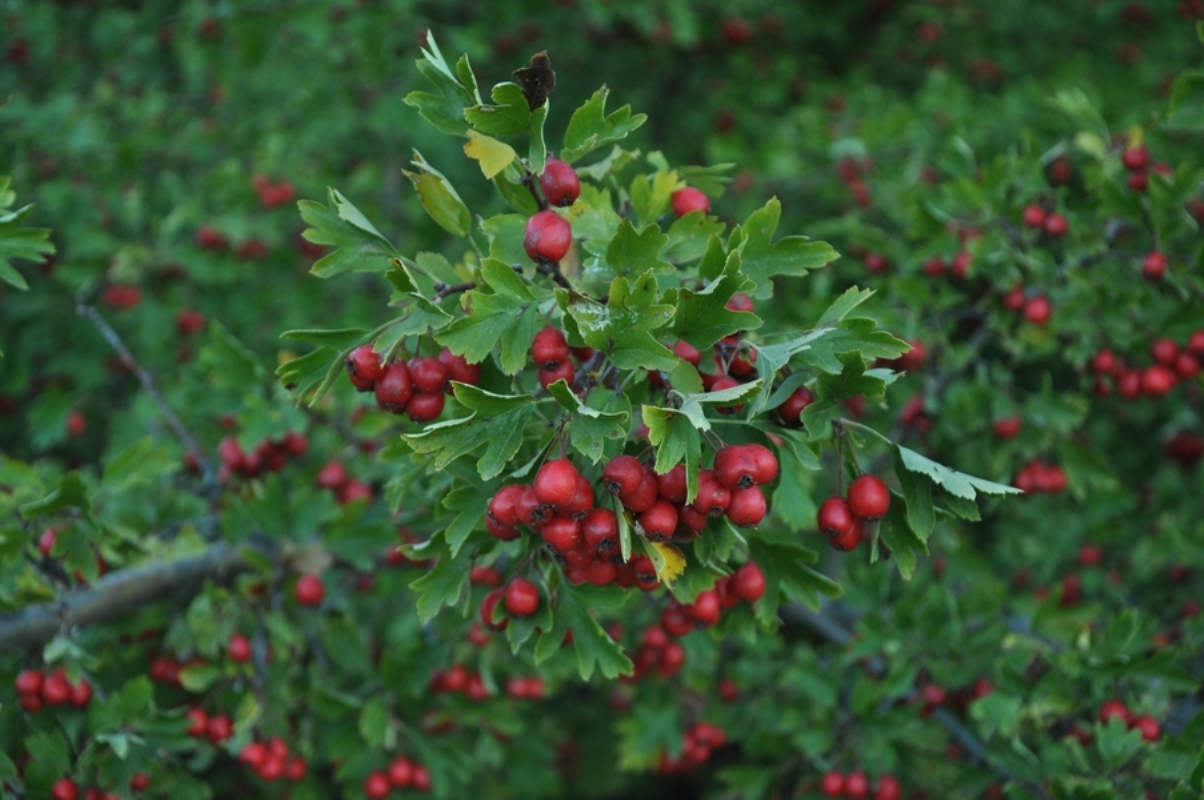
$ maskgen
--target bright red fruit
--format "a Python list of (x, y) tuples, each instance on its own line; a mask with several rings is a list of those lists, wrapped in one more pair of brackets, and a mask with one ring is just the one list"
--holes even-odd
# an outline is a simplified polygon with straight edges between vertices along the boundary
[(521, 523), (517, 503), (527, 487), (521, 484), (513, 484), (500, 488), (491, 499), (488, 508), (488, 516), (498, 525), (505, 528), (512, 528)]
[(137, 773), (130, 779), (129, 786), (132, 791), (143, 791), (150, 787), (151, 779), (149, 775), (145, 773)]
[(431, 357), (414, 357), (407, 365), (414, 389), (419, 392), (434, 393), (443, 393), (448, 377), (448, 372), (446, 367), (439, 359)]
[(532, 359), (536, 365), (550, 369), (554, 368), (569, 358), (571, 352), (563, 333), (556, 328), (546, 327), (535, 336), (531, 348)]
[(1065, 235), (1068, 231), (1068, 221), (1064, 216), (1056, 212), (1052, 212), (1047, 215), (1044, 224), (1044, 229), (1047, 235), (1053, 238), (1057, 238)]
[(746, 602), (752, 603), (760, 599), (764, 594), (766, 586), (764, 575), (760, 568), (755, 563), (750, 561), (741, 566), (733, 575), (731, 586), (732, 590), (736, 597)]
[(1160, 737), (1160, 726), (1157, 720), (1148, 715), (1143, 715), (1132, 721), (1131, 726), (1139, 731), (1143, 739), (1148, 742), (1153, 743), (1157, 742)]
[(784, 425), (792, 427), (797, 427), (801, 425), (801, 415), (805, 408), (814, 402), (814, 394), (806, 386), (800, 386), (777, 408), (778, 414)]
[(586, 546), (600, 554), (610, 551), (618, 542), (618, 523), (616, 515), (610, 509), (600, 508), (592, 511), (584, 518), (581, 524), (582, 536)]
[(567, 163), (554, 158), (548, 158), (546, 163), (544, 172), (540, 178), (540, 185), (549, 204), (556, 206), (571, 206), (579, 196), (581, 188), (580, 181), (574, 169)]
[(86, 707), (90, 702), (92, 695), (92, 688), (90, 683), (85, 679), (81, 678), (79, 682), (71, 687), (70, 701), (72, 705), (78, 708)]
[(1187, 380), (1194, 378), (1200, 374), (1201, 370), (1201, 366), (1198, 358), (1193, 354), (1186, 352), (1180, 352), (1176, 358), (1174, 365), (1174, 369), (1179, 378)]
[(565, 553), (576, 548), (581, 538), (581, 527), (578, 521), (568, 517), (558, 516), (552, 518), (541, 528), (540, 533), (544, 541), (560, 553)]
[(200, 708), (192, 708), (187, 712), (186, 717), (189, 721), (189, 725), (186, 729), (186, 733), (191, 736), (197, 737), (205, 735), (208, 725), (209, 720), (208, 716), (204, 710)]
[(744, 489), (737, 489), (731, 492), (731, 498), (725, 513), (731, 522), (738, 527), (753, 527), (759, 524), (764, 518), (767, 511), (767, 505), (764, 494), (759, 486), (751, 486)]
[(256, 742), (251, 742), (242, 748), (238, 756), (238, 760), (257, 770), (268, 757), (268, 752), (266, 747), (262, 743)]
[(831, 537), (837, 537), (847, 534), (856, 524), (856, 519), (848, 502), (843, 497), (831, 497), (824, 501), (819, 508), (817, 516), (817, 523), (820, 531)]
[(537, 374), (540, 385), (546, 390), (554, 383), (560, 380), (564, 380), (567, 384), (572, 385), (576, 374), (574, 365), (570, 360), (566, 359), (559, 364), (554, 368), (550, 369), (543, 367), (539, 369)]
[(404, 755), (393, 760), (388, 766), (387, 775), (389, 783), (395, 788), (406, 788), (412, 785), (414, 768), (412, 763)]
[(1131, 724), (1133, 716), (1124, 703), (1118, 699), (1111, 699), (1103, 703), (1100, 708), (1098, 716), (1100, 722), (1106, 725), (1112, 717), (1118, 717), (1123, 720), (1126, 724)]
[(229, 656), (233, 661), (241, 663), (249, 661), (251, 657), (251, 645), (247, 637), (239, 633), (233, 633), (230, 638), (227, 647), (227, 652)]
[(533, 484), (536, 495), (542, 504), (555, 506), (564, 506), (571, 502), (576, 494), (580, 474), (568, 458), (560, 458), (545, 463), (538, 472)]
[(371, 773), (364, 779), (363, 790), (366, 797), (372, 800), (381, 800), (389, 795), (391, 788), (389, 781), (384, 773), (378, 771)]
[(615, 495), (627, 495), (633, 493), (640, 487), (644, 477), (643, 466), (635, 457), (627, 455), (620, 455), (611, 460), (603, 470), (603, 482), (608, 492)]
[[(479, 384), (481, 369), (480, 364), (469, 364), (463, 356), (454, 355), (448, 348), (444, 347), (437, 359), (445, 366), (449, 380), (472, 385)], [(446, 388), (450, 392), (450, 385)]]
[(323, 466), (316, 477), (316, 483), (319, 488), (337, 490), (346, 484), (349, 478), (345, 468), (340, 462), (332, 461)]
[(44, 682), (44, 677), (41, 672), (34, 670), (25, 670), (18, 674), (14, 682), (15, 689), (19, 694), (28, 695), (39, 694)]
[(47, 676), (44, 680), (41, 687), (41, 696), (47, 705), (62, 705), (68, 703), (71, 697), (71, 686), (66, 677), (66, 672), (60, 669)]
[(497, 623), (493, 622), (494, 610), (497, 604), (503, 597), (505, 593), (505, 589), (499, 588), (487, 593), (482, 601), (480, 608), (480, 616), (483, 623), (489, 628), (496, 631), (502, 631), (507, 627), (509, 620), (504, 617)]
[(1052, 307), (1050, 301), (1044, 295), (1037, 295), (1027, 300), (1025, 304), (1023, 312), (1027, 320), (1036, 325), (1043, 325), (1047, 323), (1051, 317)]
[(1005, 417), (995, 421), (993, 428), (995, 436), (1001, 439), (1012, 439), (1020, 433), (1022, 426), (1022, 419), (1018, 414), (1013, 416)]
[(1023, 222), (1026, 226), (1034, 228), (1043, 228), (1046, 218), (1046, 213), (1040, 205), (1034, 204), (1030, 204), (1024, 208), (1022, 216)]
[(861, 542), (863, 538), (864, 532), (861, 521), (856, 519), (853, 525), (846, 531), (838, 535), (830, 537), (829, 542), (832, 547), (837, 550), (846, 552), (855, 549)]
[(845, 777), (840, 773), (832, 771), (824, 774), (821, 779), (820, 784), (820, 789), (823, 794), (828, 797), (839, 797), (844, 794), (845, 784)]
[(521, 617), (531, 616), (538, 609), (540, 602), (539, 592), (535, 585), (523, 578), (516, 578), (505, 588), (504, 603), (507, 612), (514, 616)]
[(1127, 147), (1122, 154), (1122, 162), (1127, 170), (1134, 171), (1143, 170), (1149, 165), (1150, 155), (1148, 148), (1144, 145), (1139, 145), (1134, 147)]
[(636, 513), (641, 513), (648, 510), (658, 501), (658, 485), (655, 472), (649, 466), (641, 465), (641, 481), (633, 492), (618, 495), (620, 500), (626, 508)]
[(445, 395), (441, 392), (432, 393), (428, 392), (415, 392), (405, 406), (405, 412), (412, 421), (418, 423), (426, 423), (437, 419), (443, 412), (445, 405)]
[(659, 497), (676, 505), (684, 504), (687, 496), (687, 485), (685, 467), (679, 464), (663, 475), (656, 476)]
[(672, 537), (678, 523), (678, 512), (676, 506), (666, 500), (656, 500), (648, 509), (639, 514), (638, 523), (646, 538), (654, 542), (662, 542)]
[(701, 470), (699, 478), (699, 488), (694, 502), (691, 506), (695, 511), (712, 518), (722, 515), (726, 510), (731, 500), (731, 492), (718, 481), (714, 473), (709, 470)]
[(233, 733), (233, 727), (232, 722), (228, 716), (222, 715), (217, 715), (209, 718), (206, 730), (206, 735), (212, 744), (219, 744), (225, 741), (231, 737)]
[(848, 798), (856, 798), (863, 799), (869, 797), (870, 786), (867, 776), (862, 772), (853, 772), (846, 776), (845, 783), (844, 796)]
[(1146, 368), (1141, 374), (1141, 388), (1143, 392), (1150, 395), (1159, 396), (1165, 395), (1173, 389), (1178, 379), (1176, 373), (1161, 364), (1155, 364)]
[(1153, 251), (1145, 256), (1142, 263), (1142, 273), (1145, 278), (1152, 280), (1157, 280), (1162, 278), (1166, 270), (1168, 263), (1165, 255), (1157, 251)]
[(1112, 374), (1115, 370), (1117, 366), (1117, 360), (1115, 355), (1109, 348), (1103, 347), (1097, 351), (1092, 360), (1092, 366), (1097, 374), (1106, 375)]
[(721, 606), (718, 593), (714, 589), (701, 592), (688, 608), (690, 616), (700, 625), (709, 626), (718, 622), (721, 614)]
[(884, 775), (879, 778), (877, 788), (873, 796), (873, 800), (901, 800), (902, 796), (902, 787), (900, 781), (892, 775)]
[(890, 507), (891, 497), (889, 489), (883, 481), (875, 476), (866, 474), (857, 478), (849, 485), (847, 494), (849, 508), (856, 517), (867, 520), (877, 520), (886, 514)]
[(571, 224), (554, 211), (549, 209), (541, 211), (530, 217), (526, 225), (524, 236), (524, 247), (529, 257), (538, 263), (557, 263), (567, 254), (572, 242)]
[(399, 414), (403, 413), (413, 393), (413, 386), (407, 365), (401, 361), (396, 361), (387, 365), (375, 382), (374, 386), (375, 396), (379, 407), (392, 413)]
[(673, 211), (680, 218), (693, 211), (701, 211), (705, 214), (710, 211), (710, 201), (704, 193), (697, 188), (686, 187), (673, 193), (671, 199)]
[(674, 354), (696, 367), (700, 366), (701, 360), (701, 353), (695, 348), (687, 342), (683, 340), (679, 340), (675, 345), (673, 349)]
[(321, 579), (316, 575), (309, 574), (300, 576), (294, 587), (294, 595), (297, 602), (302, 605), (311, 606), (316, 606), (320, 604), (324, 596), (324, 585)]
[(50, 797), (54, 800), (76, 800), (78, 796), (78, 788), (74, 782), (68, 778), (63, 777), (53, 783), (51, 788)]
[(345, 366), (350, 380), (358, 391), (363, 392), (371, 391), (384, 370), (378, 355), (371, 344), (365, 344), (356, 348), (349, 353), (345, 361)]

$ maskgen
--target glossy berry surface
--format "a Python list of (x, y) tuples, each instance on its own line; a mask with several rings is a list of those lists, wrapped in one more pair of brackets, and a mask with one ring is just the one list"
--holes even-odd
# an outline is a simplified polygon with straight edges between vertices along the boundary
[(523, 578), (516, 578), (504, 589), (504, 604), (508, 613), (517, 617), (525, 617), (535, 613), (540, 603), (540, 595), (535, 585)]
[(877, 520), (884, 516), (890, 508), (891, 497), (889, 489), (882, 480), (872, 475), (862, 475), (856, 479), (849, 485), (847, 495), (849, 508), (856, 517), (867, 520)]
[(671, 200), (673, 210), (676, 216), (682, 217), (689, 213), (701, 210), (704, 214), (710, 212), (710, 200), (701, 190), (691, 187), (686, 187), (673, 193)]
[(369, 343), (358, 347), (351, 351), (346, 358), (345, 365), (350, 381), (357, 390), (361, 392), (371, 391), (377, 379), (381, 376), (383, 369), (379, 356)]
[(407, 365), (401, 361), (395, 361), (386, 366), (381, 375), (376, 379), (374, 390), (377, 403), (379, 407), (389, 412), (399, 414), (404, 413), (405, 408), (413, 393), (413, 387)]
[(576, 172), (569, 164), (554, 158), (548, 158), (545, 167), (544, 172), (540, 177), (540, 186), (549, 204), (555, 206), (571, 206), (580, 195), (581, 187), (580, 180)]
[(557, 263), (566, 255), (572, 244), (572, 235), (570, 223), (554, 211), (549, 209), (537, 213), (528, 219), (524, 234), (524, 247), (528, 256), (538, 263)]
[(297, 602), (302, 605), (311, 606), (318, 606), (323, 599), (325, 591), (323, 583), (317, 575), (302, 575), (297, 581), (294, 587), (294, 595)]

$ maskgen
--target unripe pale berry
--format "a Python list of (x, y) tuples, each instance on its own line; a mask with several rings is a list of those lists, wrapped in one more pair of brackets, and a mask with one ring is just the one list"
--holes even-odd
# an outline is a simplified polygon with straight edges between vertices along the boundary
[(537, 213), (528, 219), (524, 235), (524, 247), (529, 257), (534, 261), (541, 263), (557, 263), (567, 254), (572, 242), (571, 224), (554, 211), (548, 209)]
[(581, 188), (580, 181), (574, 169), (567, 163), (554, 158), (548, 158), (546, 163), (544, 172), (540, 178), (540, 186), (549, 204), (556, 206), (571, 206), (579, 196)]

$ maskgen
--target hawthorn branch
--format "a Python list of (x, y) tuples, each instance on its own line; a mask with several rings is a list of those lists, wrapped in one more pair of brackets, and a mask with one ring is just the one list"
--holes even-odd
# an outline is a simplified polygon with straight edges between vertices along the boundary
[[(249, 566), (244, 557), (245, 549), (220, 542), (197, 556), (114, 572), (85, 587), (64, 592), (57, 601), (28, 607), (18, 612), (0, 615), (0, 653), (48, 641), (66, 628), (111, 620), (132, 612), (147, 604), (175, 594), (193, 592), (206, 578), (236, 574)], [(266, 549), (252, 547), (265, 553)]]
[[(1033, 797), (1049, 800), (1049, 796), (1039, 785), (1020, 779), (1004, 766), (992, 760), (985, 747), (970, 730), (963, 725), (945, 708), (936, 708), (931, 718), (941, 724), (974, 761), (978, 762), (1004, 780), (1023, 786)], [(854, 637), (852, 631), (833, 618), (835, 606), (831, 604), (825, 605), (824, 610), (818, 613), (812, 611), (797, 603), (792, 603), (781, 608), (780, 613), (785, 622), (804, 626), (829, 641), (842, 646), (850, 644)], [(878, 658), (868, 664), (869, 671), (877, 678), (885, 675), (887, 665)]]
[(75, 307), (78, 314), (89, 319), (130, 369), (135, 373), (144, 389), (158, 408), (176, 436), (195, 457), (201, 469), (204, 483), (211, 494), (217, 486), (216, 474), (208, 457), (174, 411), (166, 402), (159, 391), (149, 371), (140, 364), (116, 331), (104, 320), (95, 307), (81, 302)]
[(469, 281), (463, 283), (451, 285), (443, 283), (437, 283), (435, 287), (436, 291), (432, 299), (437, 302), (452, 294), (465, 292), (474, 289), (476, 285), (475, 281)]

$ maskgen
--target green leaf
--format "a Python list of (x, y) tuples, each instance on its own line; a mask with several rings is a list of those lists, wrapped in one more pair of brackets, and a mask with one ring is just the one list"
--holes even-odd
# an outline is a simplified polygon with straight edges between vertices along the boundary
[(801, 360), (825, 372), (836, 373), (843, 371), (841, 355), (857, 352), (864, 359), (871, 361), (877, 359), (892, 360), (910, 350), (910, 345), (885, 331), (878, 329), (875, 321), (867, 318), (845, 318), (836, 326), (827, 330), (825, 335), (813, 341), (811, 346), (797, 353)]
[(770, 278), (777, 275), (799, 276), (823, 266), (839, 257), (839, 253), (825, 242), (811, 241), (801, 236), (788, 236), (773, 243), (772, 238), (778, 226), (781, 214), (781, 202), (775, 196), (762, 208), (752, 214), (740, 229), (744, 239), (739, 248), (743, 258), (743, 272), (757, 285), (752, 294), (762, 299), (772, 295), (773, 287)]
[(515, 374), (527, 364), (530, 347), (543, 323), (535, 297), (526, 283), (511, 267), (494, 258), (487, 258), (482, 264), (479, 281), (483, 287), (464, 293), (461, 303), (467, 315), (456, 319), (437, 334), (436, 340), (456, 354), (464, 356), (470, 363), (480, 363), (500, 342), (502, 370), (509, 374)]
[(63, 475), (60, 479), (58, 487), (42, 499), (28, 503), (20, 507), (21, 513), (28, 518), (33, 518), (52, 513), (68, 508), (77, 508), (87, 512), (90, 508), (90, 503), (85, 485), (77, 472), (73, 471)]
[(197, 693), (204, 692), (221, 677), (221, 668), (215, 665), (205, 664), (204, 665), (190, 666), (180, 670), (179, 676), (181, 684), (186, 691)]
[(922, 542), (926, 542), (931, 534), (935, 524), (935, 512), (933, 504), (931, 481), (923, 474), (908, 470), (896, 450), (895, 467), (906, 506), (906, 518), (909, 528)]
[(896, 445), (898, 456), (896, 466), (910, 472), (923, 474), (954, 496), (970, 500), (974, 500), (978, 492), (990, 495), (1018, 495), (1023, 493), (1014, 487), (985, 480), (953, 470), (901, 445)]
[[(55, 246), (49, 241), (50, 229), (21, 228), (21, 222), (33, 210), (33, 205), (27, 205), (14, 211), (5, 211), (6, 204), (0, 205), (0, 280), (20, 290), (26, 290), (28, 286), (24, 278), (9, 262), (13, 259), (40, 260), (41, 256), (48, 255), (55, 252)], [(11, 195), (7, 190), (11, 177), (0, 177), (0, 196)]]
[(763, 625), (774, 625), (782, 596), (790, 597), (800, 601), (814, 610), (818, 610), (820, 593), (831, 598), (840, 597), (843, 592), (840, 586), (808, 565), (817, 561), (819, 554), (803, 546), (764, 541), (753, 536), (748, 541), (750, 559), (760, 567), (766, 578), (766, 593), (756, 604), (756, 616)]
[(335, 189), (328, 188), (329, 206), (313, 201), (303, 200), (298, 203), (302, 218), (309, 226), (302, 234), (307, 241), (334, 248), (311, 266), (311, 274), (321, 278), (327, 278), (350, 271), (382, 272), (391, 268), (394, 260), (400, 255), (389, 241), (375, 229), (354, 205)]
[(649, 430), (649, 441), (658, 451), (654, 468), (658, 474), (665, 474), (679, 463), (685, 462), (687, 478), (687, 502), (692, 502), (696, 496), (701, 465), (701, 437), (694, 421), (686, 414), (676, 410), (645, 405), (642, 410), (642, 420)]
[(491, 92), (492, 104), (480, 103), (464, 109), (464, 117), (473, 128), (482, 133), (492, 136), (514, 135), (528, 132), (531, 128), (532, 114), (528, 102), (519, 85), (512, 82), (502, 82), (494, 86)]
[(474, 411), (469, 417), (429, 425), (420, 433), (403, 435), (403, 439), (415, 452), (434, 456), (428, 468), (434, 471), (444, 470), (455, 459), (483, 449), (476, 465), (483, 479), (488, 480), (500, 474), (522, 446), (526, 427), (536, 412), (535, 401), (530, 395), (508, 396), (498, 395), (464, 384), (453, 382), (454, 394), (461, 403)]
[(632, 673), (633, 664), (620, 647), (606, 632), (590, 613), (590, 609), (614, 606), (613, 596), (623, 594), (611, 588), (585, 587), (574, 587), (565, 582), (558, 589), (555, 612), (556, 624), (551, 630), (543, 633), (537, 645), (535, 656), (537, 664), (546, 659), (559, 649), (567, 632), (571, 630), (581, 678), (588, 681), (596, 668), (607, 680)]
[(595, 406), (604, 406), (615, 395), (605, 390), (596, 390), (590, 393), (589, 399), (591, 404), (584, 403), (572, 391), (565, 380), (561, 379), (550, 385), (547, 390), (559, 404), (573, 415), (569, 423), (570, 441), (574, 448), (595, 463), (601, 460), (603, 453), (604, 439), (624, 439), (628, 432), (629, 414), (625, 412), (604, 412)]
[(676, 172), (662, 168), (651, 176), (641, 174), (632, 179), (629, 192), (632, 207), (640, 221), (644, 223), (655, 223), (660, 216), (668, 211), (670, 207), (672, 193), (680, 187), (681, 183)]
[(433, 35), (428, 32), (428, 47), (422, 50), (423, 57), (416, 62), (419, 70), (438, 89), (438, 94), (417, 91), (411, 92), (403, 99), (405, 103), (417, 109), (421, 116), (442, 132), (462, 136), (468, 131), (464, 116), (464, 107), (481, 103), (467, 56), (462, 56), (454, 73), (439, 50)]
[(528, 154), (528, 167), (535, 175), (542, 175), (545, 169), (548, 155), (547, 148), (544, 137), (544, 125), (550, 110), (550, 100), (545, 100), (544, 104), (531, 113), (530, 134), (531, 139)]
[(830, 437), (832, 420), (839, 415), (841, 404), (845, 399), (859, 395), (879, 397), (884, 395), (886, 384), (882, 379), (865, 374), (864, 362), (858, 353), (845, 353), (838, 358), (843, 367), (839, 375), (821, 374), (816, 381), (815, 401), (806, 407), (800, 419), (811, 441)]
[(668, 231), (669, 243), (662, 253), (663, 258), (675, 263), (682, 264), (697, 260), (705, 254), (712, 236), (718, 239), (726, 229), (726, 224), (715, 217), (706, 214), (701, 211), (694, 211), (674, 221)]
[(635, 274), (642, 274), (648, 270), (659, 271), (673, 271), (672, 265), (660, 258), (659, 254), (668, 242), (668, 236), (662, 233), (657, 225), (648, 225), (638, 232), (629, 220), (622, 220), (614, 236), (607, 247), (605, 257), (606, 263), (619, 276), (628, 277)]
[(403, 170), (403, 174), (411, 181), (418, 193), (423, 206), (434, 221), (449, 232), (461, 237), (467, 237), (471, 227), (471, 213), (446, 177), (432, 167), (416, 149), (413, 164), (417, 169), (416, 173)]
[(726, 261), (722, 273), (704, 288), (697, 291), (683, 287), (678, 293), (676, 309), (670, 330), (677, 337), (684, 340), (702, 352), (706, 351), (723, 338), (739, 331), (755, 330), (761, 326), (762, 320), (753, 313), (733, 311), (725, 307), (732, 296), (749, 288), (752, 284), (740, 271), (740, 257), (733, 253)]
[(589, 100), (573, 113), (566, 131), (563, 149), (560, 154), (560, 159), (570, 164), (599, 148), (620, 141), (643, 124), (647, 118), (644, 114), (632, 115), (630, 106), (626, 105), (605, 116), (605, 108), (610, 89), (604, 85), (596, 91)]
[(390, 713), (387, 699), (382, 693), (368, 698), (360, 710), (358, 721), (358, 729), (361, 737), (368, 746), (374, 749), (379, 749), (384, 746), (390, 720)]
[(120, 489), (137, 483), (152, 482), (179, 469), (179, 456), (166, 446), (157, 445), (152, 437), (147, 436), (133, 442), (108, 461), (105, 465), (102, 480), (107, 489)]
[(422, 576), (412, 582), (409, 587), (418, 594), (415, 603), (419, 618), (423, 624), (429, 623), (444, 606), (455, 606), (467, 601), (468, 595), (471, 562), (475, 546), (485, 539), (490, 538), (488, 534), (477, 532), (475, 540), (472, 536), (454, 557), (451, 553), (443, 535), (436, 535), (422, 545), (402, 548), (408, 555), (417, 560), (435, 559), (435, 564)]
[(839, 322), (849, 313), (859, 305), (871, 297), (875, 292), (869, 289), (862, 290), (853, 285), (831, 304), (818, 321), (816, 327), (828, 325)]
[(711, 426), (703, 411), (703, 405), (713, 405), (723, 407), (738, 406), (761, 390), (763, 381), (759, 379), (718, 391), (711, 391), (698, 394), (683, 395), (680, 410), (682, 414), (688, 417), (699, 430), (709, 430)]
[(604, 305), (577, 295), (573, 296), (567, 309), (588, 346), (608, 353), (615, 366), (621, 369), (649, 369), (672, 370), (680, 361), (649, 332), (664, 327), (672, 320), (674, 306), (658, 303), (658, 287), (655, 275), (650, 269), (632, 283), (625, 277), (615, 278), (610, 287), (608, 304)]
[(445, 528), (444, 535), (452, 557), (457, 556), (473, 531), (479, 527), (484, 517), (490, 498), (476, 487), (464, 486), (449, 493), (443, 498), (442, 505), (449, 510), (458, 512), (449, 525)]
[(287, 340), (302, 341), (339, 350), (349, 349), (364, 341), (369, 331), (358, 328), (346, 328), (333, 330), (311, 329), (301, 329), (285, 331), (280, 338)]
[(35, 732), (24, 739), (24, 748), (29, 757), (24, 776), (27, 787), (38, 794), (33, 796), (49, 796), (50, 786), (61, 777), (70, 773), (71, 762), (69, 756), (68, 743), (57, 730)]

